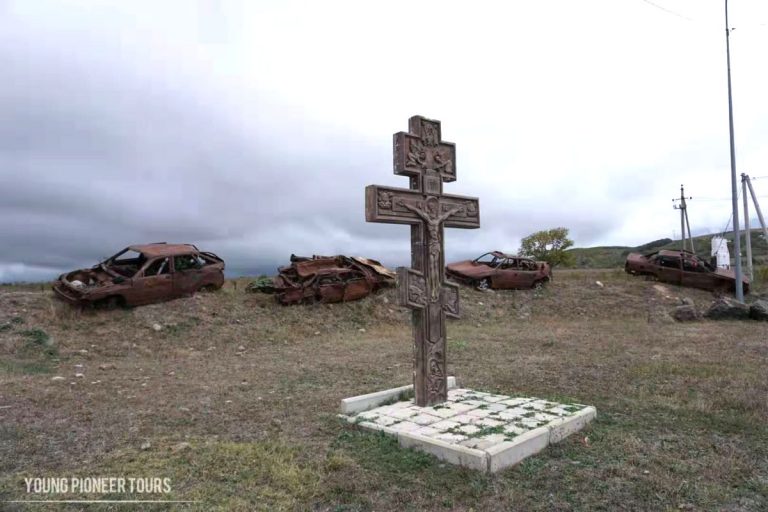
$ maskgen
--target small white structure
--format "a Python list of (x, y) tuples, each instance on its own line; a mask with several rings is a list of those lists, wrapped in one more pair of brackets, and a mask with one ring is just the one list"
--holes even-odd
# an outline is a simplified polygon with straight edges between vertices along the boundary
[(711, 256), (716, 256), (717, 268), (730, 269), (730, 255), (728, 247), (729, 241), (719, 236), (716, 236), (711, 238)]

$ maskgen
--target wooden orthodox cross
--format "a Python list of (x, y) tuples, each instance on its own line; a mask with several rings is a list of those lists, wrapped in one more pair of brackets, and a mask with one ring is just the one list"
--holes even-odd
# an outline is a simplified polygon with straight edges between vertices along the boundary
[(468, 228), (479, 228), (479, 202), (477, 198), (443, 194), (442, 184), (456, 180), (455, 144), (441, 141), (440, 122), (417, 116), (409, 118), (409, 133), (399, 132), (394, 135), (394, 174), (410, 177), (410, 189), (395, 188), (373, 185), (366, 187), (366, 222), (411, 224), (411, 268), (399, 267), (397, 271), (400, 304), (411, 308), (414, 340), (414, 362), (413, 375), (416, 404), (420, 406), (433, 405), (447, 400), (446, 347), (445, 316), (459, 317), (459, 299), (458, 286), (444, 280), (444, 252), (443, 227)]

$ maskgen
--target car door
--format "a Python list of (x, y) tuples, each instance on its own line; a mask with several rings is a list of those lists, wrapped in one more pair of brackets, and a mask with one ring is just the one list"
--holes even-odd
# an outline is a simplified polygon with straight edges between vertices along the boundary
[(494, 283), (498, 283), (499, 288), (513, 289), (530, 288), (536, 273), (521, 269), (518, 260), (512, 259), (505, 260), (498, 268), (494, 279)]
[(166, 257), (158, 257), (148, 262), (133, 280), (133, 286), (126, 293), (126, 302), (130, 304), (145, 304), (165, 300), (173, 296), (173, 283), (170, 258)]
[(686, 257), (683, 262), (683, 267), (681, 285), (709, 290), (715, 289), (717, 284), (716, 279), (702, 261), (694, 257)]
[(681, 284), (681, 277), (682, 271), (680, 258), (677, 256), (660, 256), (657, 260), (656, 266), (657, 272), (657, 278), (661, 281), (677, 285)]
[(201, 284), (203, 277), (202, 266), (195, 255), (191, 253), (189, 254), (177, 255), (173, 257), (173, 281), (174, 295), (179, 296), (190, 295), (197, 291)]
[(371, 283), (368, 281), (363, 273), (359, 271), (353, 271), (340, 276), (345, 283), (343, 301), (357, 300), (370, 294), (372, 290)]
[(317, 281), (317, 298), (322, 302), (329, 303), (340, 302), (344, 299), (345, 285), (337, 274), (333, 273), (329, 273), (327, 274), (318, 276)]

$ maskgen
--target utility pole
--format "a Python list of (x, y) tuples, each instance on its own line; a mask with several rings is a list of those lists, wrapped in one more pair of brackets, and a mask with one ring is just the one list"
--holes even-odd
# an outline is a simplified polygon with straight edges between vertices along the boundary
[(728, 19), (728, 0), (725, 0), (725, 18), (726, 40), (727, 72), (729, 119), (730, 163), (731, 168), (732, 200), (733, 227), (735, 259), (735, 290), (736, 300), (743, 303), (744, 302), (742, 270), (741, 265), (740, 237), (738, 211), (737, 186), (733, 116), (732, 93), (731, 75), (730, 54), (730, 30)]
[(679, 209), (681, 217), (680, 221), (681, 223), (681, 231), (682, 235), (681, 238), (682, 250), (686, 252), (686, 225), (687, 227), (688, 239), (691, 252), (695, 253), (695, 249), (694, 246), (687, 213), (687, 206), (686, 199), (692, 199), (692, 197), (685, 198), (684, 193), (684, 187), (681, 183), (680, 194), (681, 194), (679, 199), (673, 199), (673, 202), (680, 200), (679, 206), (675, 204), (673, 206), (674, 209)]
[(755, 193), (752, 186), (750, 177), (745, 174), (747, 187), (748, 187), (760, 222), (763, 230), (764, 236), (768, 242), (768, 229), (767, 227)]
[(753, 264), (752, 259), (751, 236), (750, 220), (749, 213), (747, 191), (747, 186), (748, 176), (744, 173), (741, 174), (742, 180), (742, 190), (744, 214), (744, 228), (746, 240), (746, 259), (747, 273), (751, 282), (753, 279)]

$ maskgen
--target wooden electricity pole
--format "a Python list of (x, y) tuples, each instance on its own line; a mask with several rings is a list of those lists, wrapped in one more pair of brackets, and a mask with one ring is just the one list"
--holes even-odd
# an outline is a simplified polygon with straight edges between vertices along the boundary
[(692, 197), (684, 197), (684, 187), (681, 183), (680, 199), (673, 199), (673, 201), (680, 201), (679, 205), (673, 205), (673, 209), (680, 209), (681, 235), (682, 250), (686, 252), (686, 228), (687, 226), (688, 239), (690, 247), (690, 252), (695, 253), (695, 251), (687, 211), (687, 206), (686, 199), (692, 199)]

